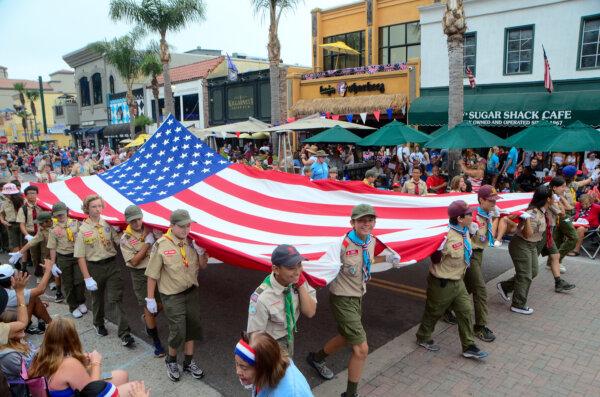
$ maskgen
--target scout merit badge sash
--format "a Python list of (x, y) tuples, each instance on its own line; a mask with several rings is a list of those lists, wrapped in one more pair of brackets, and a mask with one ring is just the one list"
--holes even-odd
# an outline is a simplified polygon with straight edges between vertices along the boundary
[[(288, 285), (284, 290), (284, 303), (286, 322), (287, 336), (288, 346), (291, 346), (294, 339), (293, 333), (297, 332), (297, 328), (296, 323), (294, 316), (293, 298), (292, 291), (292, 285)], [(264, 279), (263, 283), (272, 288), (271, 278), (271, 274)]]
[(470, 239), (468, 231), (469, 231), (467, 227), (461, 227), (456, 225), (450, 224), (449, 228), (461, 234), (463, 238), (464, 248), (464, 259), (468, 269), (471, 263), (472, 248)]
[(171, 228), (170, 227), (164, 235), (164, 237), (174, 244), (174, 245), (178, 246), (183, 262), (184, 266), (187, 268), (189, 265), (189, 261), (188, 261), (185, 249), (185, 243), (182, 241), (178, 244), (174, 242), (173, 237), (171, 230)]
[[(491, 213), (486, 212), (478, 206), (477, 209), (477, 215), (481, 216), (481, 217), (486, 219), (487, 227), (487, 236), (488, 244), (490, 247), (494, 247), (494, 239), (492, 229), (492, 217)], [(474, 217), (475, 221), (478, 218)]]

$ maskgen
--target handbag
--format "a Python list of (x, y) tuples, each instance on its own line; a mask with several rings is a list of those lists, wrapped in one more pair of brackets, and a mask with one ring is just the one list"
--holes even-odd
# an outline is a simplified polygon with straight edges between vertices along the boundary
[(47, 382), (45, 377), (39, 377), (29, 378), (24, 360), (22, 360), (21, 371), (21, 379), (13, 382), (9, 382), (10, 389), (12, 397), (48, 397), (49, 394)]

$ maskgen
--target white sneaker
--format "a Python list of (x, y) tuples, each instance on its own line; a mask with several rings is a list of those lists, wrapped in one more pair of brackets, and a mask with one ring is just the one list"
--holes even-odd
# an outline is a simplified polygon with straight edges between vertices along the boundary
[(55, 282), (52, 282), (49, 284), (50, 290), (54, 291), (57, 288)]
[(88, 309), (85, 304), (80, 304), (82, 305), (79, 305), (77, 309), (78, 309), (80, 313), (84, 314), (88, 312)]
[(565, 266), (561, 264), (560, 267), (560, 273), (562, 274), (566, 273), (566, 268)]
[(76, 318), (81, 318), (83, 315), (79, 309), (77, 307), (72, 313), (73, 317)]
[(498, 247), (502, 246), (503, 242), (500, 240), (495, 240), (494, 243), (494, 247)]
[(528, 315), (532, 314), (535, 311), (531, 308), (529, 307), (519, 308), (511, 305), (510, 310), (513, 312), (521, 314)]

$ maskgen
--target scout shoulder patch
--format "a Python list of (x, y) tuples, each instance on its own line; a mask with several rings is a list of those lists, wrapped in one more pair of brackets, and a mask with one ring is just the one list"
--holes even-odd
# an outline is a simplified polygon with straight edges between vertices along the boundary
[(163, 255), (168, 256), (172, 256), (176, 254), (176, 250), (172, 249), (173, 250), (167, 250), (163, 251)]
[(346, 256), (353, 256), (358, 255), (358, 250), (349, 250), (345, 252)]
[(84, 232), (83, 235), (85, 237), (92, 237), (94, 233), (93, 231), (86, 231), (88, 232)]
[(452, 249), (456, 250), (462, 247), (463, 246), (463, 242), (456, 242), (451, 245)]
[(255, 315), (257, 310), (256, 307), (256, 305), (251, 303), (249, 306), (249, 315)]
[(256, 302), (258, 301), (259, 293), (255, 292), (251, 295), (250, 300), (252, 302)]
[(134, 245), (138, 243), (140, 241), (136, 238), (131, 238), (130, 240), (129, 238), (129, 243), (132, 245)]

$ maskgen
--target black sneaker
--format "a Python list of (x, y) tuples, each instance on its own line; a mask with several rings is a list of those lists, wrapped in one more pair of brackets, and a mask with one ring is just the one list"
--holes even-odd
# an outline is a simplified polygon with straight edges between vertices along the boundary
[(443, 316), (443, 321), (451, 325), (455, 325), (457, 324), (457, 320), (454, 314), (451, 310), (449, 310), (445, 312)]
[(135, 343), (135, 341), (133, 337), (129, 334), (127, 334), (121, 338), (122, 344), (122, 346), (130, 348), (133, 348)]
[(482, 359), (488, 356), (487, 352), (482, 351), (474, 345), (470, 345), (464, 352), (463, 350), (462, 356), (468, 358)]
[(167, 369), (167, 374), (170, 380), (174, 382), (176, 382), (180, 380), (180, 371), (177, 362), (169, 362), (165, 361), (165, 362)]
[(417, 341), (417, 344), (422, 347), (429, 351), (436, 352), (440, 350), (440, 348), (439, 346), (435, 344), (433, 340), (428, 340), (430, 341)]
[(38, 330), (42, 332), (42, 333), (45, 332), (46, 328), (46, 323), (42, 320), (38, 320), (37, 326)]
[(324, 361), (320, 362), (315, 359), (315, 354), (312, 352), (308, 354), (307, 359), (308, 364), (312, 366), (318, 373), (323, 379), (329, 380), (333, 378), (334, 377), (334, 373), (327, 367)]
[(186, 365), (183, 366), (183, 372), (191, 374), (193, 378), (198, 379), (200, 379), (204, 377), (204, 372), (197, 365), (193, 359), (192, 359), (190, 363)]
[(359, 394), (357, 393), (355, 393), (351, 395), (349, 395), (345, 392), (344, 391), (341, 395), (341, 397), (359, 397)]
[(44, 333), (44, 330), (39, 329), (39, 327), (38, 326), (34, 326), (31, 322), (28, 327), (24, 331), (28, 334), (35, 335), (39, 335)]
[(105, 326), (103, 325), (99, 325), (101, 326), (95, 326), (96, 331), (97, 335), (102, 336), (107, 336), (108, 334), (108, 332)]
[(55, 303), (60, 303), (64, 301), (64, 296), (61, 291), (57, 291), (55, 299)]
[(555, 292), (559, 293), (571, 290), (576, 286), (567, 282), (563, 279), (562, 278), (555, 282)]
[(474, 332), (476, 337), (477, 337), (481, 340), (487, 342), (493, 342), (496, 338), (494, 334), (490, 329), (485, 326), (480, 326), (482, 327), (477, 327)]

